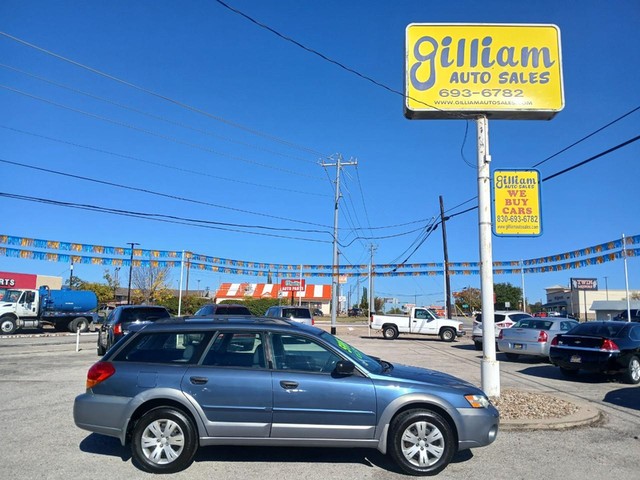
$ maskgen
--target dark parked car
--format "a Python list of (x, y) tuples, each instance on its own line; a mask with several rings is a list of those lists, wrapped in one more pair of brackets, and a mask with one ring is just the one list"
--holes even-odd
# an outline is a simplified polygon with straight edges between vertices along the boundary
[[(640, 309), (630, 309), (630, 313), (631, 315), (630, 320), (633, 322), (640, 322)], [(614, 320), (625, 321), (627, 321), (629, 312), (626, 310), (624, 310), (614, 317)]]
[(193, 316), (225, 315), (252, 315), (251, 311), (247, 307), (243, 305), (235, 304), (208, 304), (201, 307)]
[(555, 337), (551, 344), (550, 351), (550, 359), (553, 364), (560, 367), (560, 371), (566, 376), (573, 377), (581, 370), (600, 372), (610, 374), (622, 373), (624, 379), (627, 383), (636, 384), (640, 383), (640, 323), (632, 322), (606, 321), (597, 321), (580, 324), (566, 333)]
[(315, 309), (314, 308), (312, 313), (314, 317), (316, 316), (320, 317), (324, 316), (324, 314), (322, 310), (318, 308)]
[(114, 344), (121, 338), (131, 331), (135, 331), (150, 323), (154, 322), (161, 319), (166, 319), (171, 317), (170, 313), (165, 307), (157, 306), (147, 306), (126, 305), (119, 306), (112, 310), (98, 332), (97, 347), (97, 355), (103, 355)]
[(360, 317), (364, 316), (364, 312), (362, 309), (358, 308), (352, 308), (348, 310), (348, 317)]
[(446, 374), (421, 368), (393, 364), (367, 355), (321, 329), (280, 319), (254, 317), (216, 318), (206, 321), (192, 317), (154, 324), (126, 337), (88, 370), (86, 391), (74, 400), (74, 421), (79, 428), (118, 438), (123, 445), (130, 443), (134, 464), (152, 473), (170, 473), (182, 470), (190, 465), (199, 447), (210, 445), (375, 448), (390, 455), (405, 473), (417, 475), (433, 475), (444, 469), (457, 451), (488, 445), (494, 441), (498, 433), (499, 413), (480, 389), (467, 382)]

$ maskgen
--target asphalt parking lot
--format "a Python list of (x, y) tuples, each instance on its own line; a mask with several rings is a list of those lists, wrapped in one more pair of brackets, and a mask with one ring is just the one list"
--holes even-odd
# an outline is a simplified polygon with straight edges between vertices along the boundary
[[(121, 447), (117, 440), (78, 429), (72, 421), (73, 398), (83, 391), (87, 369), (97, 360), (94, 334), (80, 335), (80, 351), (76, 353), (76, 337), (72, 335), (52, 335), (12, 336), (0, 338), (0, 417), (4, 429), (0, 478), (27, 479), (147, 478), (151, 476), (132, 465), (128, 448)], [(532, 360), (508, 362), (499, 354), (502, 388), (514, 388), (546, 393), (594, 406), (604, 413), (604, 421), (595, 426), (556, 431), (502, 431), (495, 443), (487, 447), (459, 453), (454, 460), (437, 478), (512, 479), (562, 478), (567, 479), (601, 478), (636, 479), (640, 470), (640, 386), (631, 386), (606, 377), (580, 375), (576, 380), (566, 381), (551, 364)], [(280, 480), (304, 476), (306, 480), (355, 478), (388, 479), (404, 477), (387, 458), (375, 450), (355, 449), (306, 449), (250, 447), (210, 447), (200, 449), (192, 466), (174, 477), (198, 480), (207, 478)], [(388, 341), (362, 327), (338, 326), (338, 335), (361, 350), (392, 362), (418, 365), (448, 372), (480, 385), (480, 354), (467, 337), (450, 344), (429, 337), (401, 336), (396, 340)]]

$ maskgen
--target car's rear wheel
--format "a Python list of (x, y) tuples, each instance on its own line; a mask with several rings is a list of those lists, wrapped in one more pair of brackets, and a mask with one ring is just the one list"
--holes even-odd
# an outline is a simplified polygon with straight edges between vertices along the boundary
[(440, 335), (441, 340), (447, 342), (451, 342), (455, 339), (456, 335), (455, 331), (451, 328), (445, 328), (441, 330)]
[(576, 377), (578, 375), (579, 369), (570, 369), (562, 367), (560, 367), (560, 371), (563, 376), (570, 378)]
[(196, 429), (191, 419), (175, 408), (159, 408), (150, 411), (143, 415), (135, 425), (132, 436), (132, 455), (134, 460), (145, 470), (152, 473), (173, 473), (186, 469), (191, 463), (198, 447)]
[(69, 323), (69, 331), (73, 333), (76, 333), (79, 329), (80, 331), (81, 332), (86, 332), (89, 328), (89, 324), (88, 320), (84, 317), (78, 317)]
[(636, 384), (640, 383), (640, 359), (636, 356), (632, 356), (629, 361), (627, 368), (624, 374), (624, 379), (626, 383), (632, 384)]
[(482, 342), (478, 341), (474, 341), (474, 345), (476, 350), (480, 350), (479, 351), (483, 349), (483, 345)]
[(430, 410), (424, 409), (414, 409), (402, 413), (392, 421), (390, 433), (390, 455), (398, 465), (405, 473), (413, 475), (435, 475), (444, 469), (450, 462), (457, 449), (454, 434), (450, 425), (442, 416)]
[(394, 325), (384, 326), (382, 331), (384, 339), (392, 340), (397, 338), (399, 333), (397, 328)]

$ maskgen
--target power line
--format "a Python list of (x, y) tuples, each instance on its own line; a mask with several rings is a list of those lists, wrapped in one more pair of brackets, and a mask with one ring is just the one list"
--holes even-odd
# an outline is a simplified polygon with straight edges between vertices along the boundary
[(219, 116), (214, 115), (206, 111), (137, 85), (65, 57), (14, 36), (0, 30), (0, 35), (16, 42), (62, 61), (66, 62), (100, 76), (155, 97), (184, 109), (230, 126), (261, 137), (317, 156), (324, 157), (323, 153), (314, 150), (257, 130), (242, 125)]
[(96, 183), (104, 185), (143, 193), (186, 202), (208, 206), (223, 209), (285, 221), (310, 225), (326, 228), (331, 228), (330, 226), (304, 221), (298, 220), (262, 213), (207, 202), (169, 194), (154, 191), (138, 187), (134, 187), (103, 180), (78, 175), (35, 166), (23, 163), (8, 160), (0, 158), (0, 162), (12, 165), (75, 179)]
[(38, 75), (33, 74), (5, 64), (0, 63), (0, 67), (4, 68), (72, 92), (139, 114), (173, 125), (225, 141), (271, 154), (315, 164), (316, 160), (307, 159), (271, 150), (255, 145), (240, 141), (189, 125), (185, 123), (176, 121), (157, 115), (102, 97), (62, 84)]
[(327, 195), (316, 193), (307, 189), (302, 191), (269, 185), (250, 182), (238, 179), (214, 175), (205, 172), (183, 168), (143, 159), (142, 158), (118, 153), (56, 138), (19, 129), (0, 124), (0, 128), (62, 144), (80, 148), (104, 154), (151, 165), (200, 176), (257, 187), (275, 190), (308, 195), (326, 197)]
[(316, 179), (320, 178), (314, 176), (300, 173), (290, 170), (273, 166), (215, 150), (206, 146), (190, 143), (168, 135), (162, 134), (133, 125), (89, 112), (62, 104), (25, 92), (13, 88), (6, 85), (0, 84), (0, 88), (61, 108), (72, 112), (77, 113), (118, 126), (123, 127), (182, 145), (234, 160), (240, 161), (265, 168), (307, 178)]

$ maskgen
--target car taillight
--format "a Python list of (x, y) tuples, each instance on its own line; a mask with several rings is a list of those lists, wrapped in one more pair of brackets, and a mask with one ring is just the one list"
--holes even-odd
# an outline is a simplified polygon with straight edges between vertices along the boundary
[(609, 339), (604, 339), (602, 345), (600, 349), (604, 351), (617, 351), (620, 349), (619, 348), (616, 343)]
[(311, 317), (311, 325), (314, 325), (315, 324), (315, 320), (314, 317)]
[(122, 333), (122, 325), (120, 324), (116, 324), (113, 329), (113, 333), (117, 335), (123, 334)]
[(548, 341), (548, 335), (546, 331), (543, 330), (539, 333), (538, 337), (537, 342), (544, 343)]
[(105, 380), (114, 374), (116, 370), (112, 363), (108, 362), (103, 362), (101, 361), (94, 364), (89, 370), (87, 376), (86, 384), (86, 388), (88, 389), (92, 388)]
[(557, 336), (553, 338), (550, 345), (553, 346), (557, 346), (559, 342), (558, 338)]

